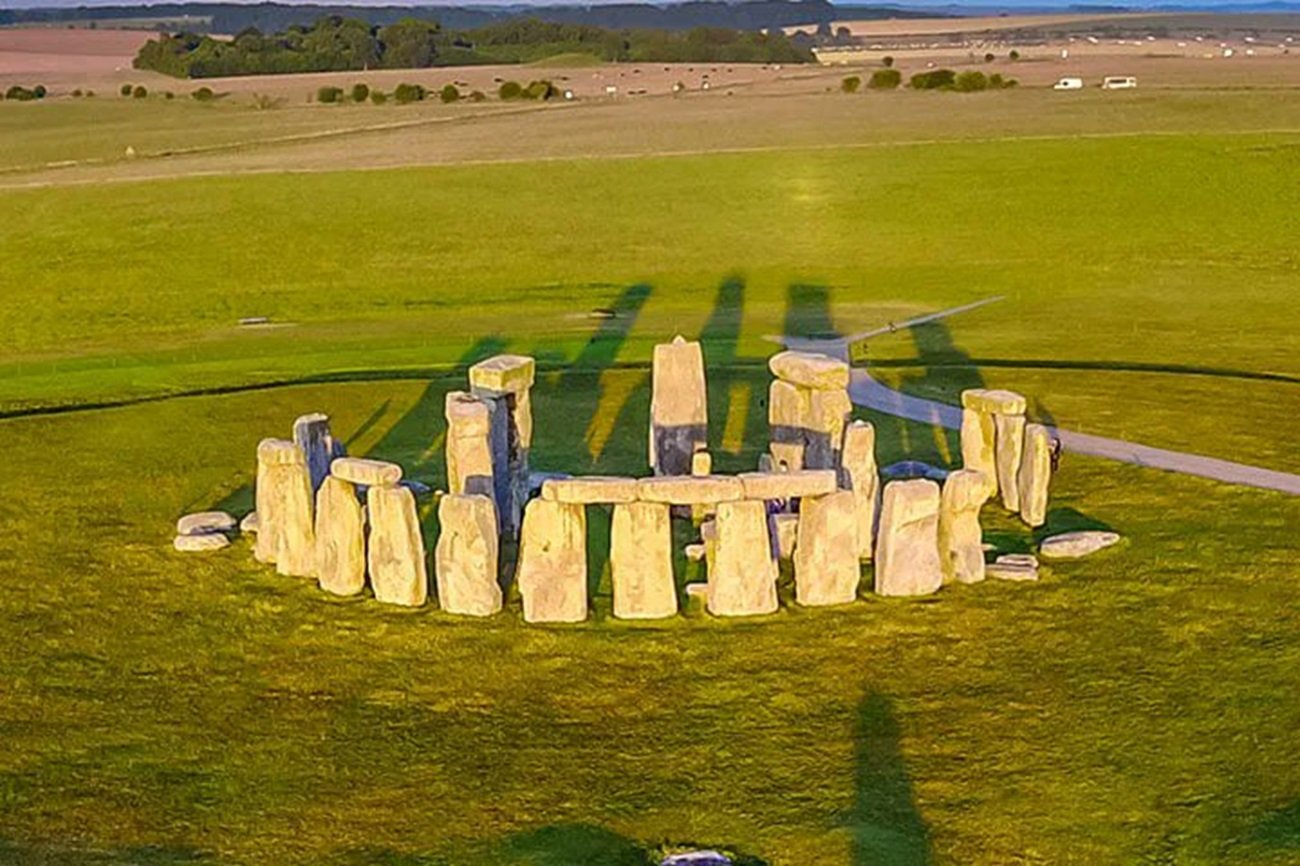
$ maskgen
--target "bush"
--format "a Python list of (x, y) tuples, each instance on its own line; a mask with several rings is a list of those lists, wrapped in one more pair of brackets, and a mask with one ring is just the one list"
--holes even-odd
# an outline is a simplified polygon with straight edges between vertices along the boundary
[(1009, 59), (1013, 61), (1019, 60), (1021, 55), (1018, 50), (1012, 49), (1009, 53)]
[(882, 58), (882, 62), (883, 66), (887, 68), (891, 68), (894, 64), (894, 57), (886, 55)]
[(46, 96), (48, 92), (45, 86), (38, 84), (32, 91), (36, 99), (42, 99)]
[(84, 94), (86, 98), (92, 98), (96, 95), (94, 90), (87, 90)]
[(316, 93), (316, 98), (318, 102), (326, 104), (334, 104), (340, 102), (343, 96), (343, 92), (341, 88), (333, 86), (321, 86)]
[(514, 81), (505, 81), (499, 86), (498, 93), (500, 99), (508, 101), (521, 98), (523, 94), (523, 89), (521, 85)]
[(358, 103), (364, 102), (370, 97), (370, 89), (366, 83), (357, 83), (352, 86), (350, 93), (352, 101)]
[(548, 80), (539, 80), (531, 82), (523, 92), (524, 97), (533, 100), (538, 100), (545, 101), (560, 95), (560, 91)]
[(895, 89), (900, 86), (902, 79), (901, 72), (896, 69), (889, 68), (874, 71), (868, 82), (868, 87), (872, 89), (882, 90)]
[(424, 100), (427, 94), (426, 89), (421, 85), (417, 84), (401, 83), (395, 89), (394, 94), (394, 98), (398, 103), (403, 104)]
[(164, 91), (163, 94), (164, 99), (168, 100), (172, 100), (175, 98), (175, 94), (171, 91)]
[(453, 84), (449, 83), (442, 88), (440, 92), (440, 100), (445, 104), (457, 102), (462, 98), (459, 89)]
[(148, 91), (146, 87), (142, 85), (138, 85), (133, 88), (132, 97), (136, 99), (145, 99), (148, 95)]
[(841, 83), (841, 91), (847, 94), (851, 94), (858, 91), (862, 82), (859, 76), (854, 75), (845, 77)]
[(128, 83), (124, 83), (119, 89), (120, 95), (124, 97), (128, 97), (132, 95), (133, 90), (132, 85)]
[(32, 101), (43, 97), (43, 92), (38, 95), (37, 90), (43, 91), (43, 88), (29, 89), (19, 85), (13, 85), (5, 91), (4, 98), (8, 100), (21, 101)]
[(371, 90), (369, 96), (371, 102), (375, 105), (382, 105), (386, 103), (388, 98), (384, 92), (377, 90)]
[(1005, 78), (997, 72), (989, 76), (988, 83), (989, 89), (1006, 89), (1016, 87), (1018, 83), (1017, 79)]
[(82, 90), (78, 88), (71, 91), (71, 97), (78, 98), (83, 96)]
[(486, 101), (487, 97), (481, 90), (474, 90), (469, 95), (469, 101), (477, 103)]
[(217, 96), (210, 87), (203, 86), (198, 88), (191, 93), (192, 98), (198, 101), (203, 102), (212, 101)]
[(953, 89), (959, 92), (976, 92), (988, 89), (989, 85), (988, 78), (980, 71), (966, 71), (957, 75), (953, 84)]
[(984, 62), (989, 63), (993, 62), (996, 58), (993, 53), (989, 52), (984, 55)]
[(952, 69), (936, 69), (930, 71), (916, 74), (911, 77), (909, 84), (913, 89), (922, 90), (948, 89), (953, 87), (956, 75)]

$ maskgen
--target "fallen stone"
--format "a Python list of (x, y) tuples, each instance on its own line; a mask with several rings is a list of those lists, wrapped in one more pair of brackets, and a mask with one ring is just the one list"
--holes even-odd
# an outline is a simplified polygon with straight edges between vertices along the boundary
[(938, 546), (938, 516), (941, 495), (939, 486), (929, 479), (888, 482), (884, 487), (882, 510), (875, 555), (875, 593), (886, 596), (915, 596), (933, 593), (941, 587), (943, 578)]
[(524, 620), (528, 622), (578, 622), (587, 619), (586, 513), (582, 505), (535, 499), (526, 506), (520, 539), (520, 551), (516, 577), (523, 603)]
[(822, 354), (789, 350), (773, 355), (769, 360), (769, 367), (774, 376), (781, 380), (815, 390), (840, 390), (847, 389), (850, 377), (848, 363)]
[(779, 607), (776, 586), (778, 575), (777, 563), (773, 555), (765, 505), (761, 500), (723, 502), (718, 505), (715, 550), (709, 580), (708, 611), (716, 616), (742, 616), (772, 613)]
[(368, 552), (368, 565), (372, 588), (377, 601), (404, 606), (422, 606), (427, 599), (428, 585), (426, 554), (414, 496), (409, 490), (398, 486), (373, 486), (368, 490), (367, 503), (370, 525)]
[(921, 479), (942, 482), (947, 478), (949, 471), (929, 464), (922, 461), (910, 460), (904, 460), (885, 467), (880, 471), (881, 476), (889, 480), (898, 480)]
[(966, 408), (962, 412), (960, 438), (963, 467), (984, 473), (990, 496), (997, 492), (997, 484), (994, 419), (992, 414)]
[(701, 343), (687, 341), (679, 335), (671, 343), (655, 345), (653, 353), (649, 462), (656, 475), (676, 476), (690, 474), (692, 457), (696, 451), (707, 447), (707, 396), (704, 364)]
[(1021, 415), (999, 415), (994, 416), (996, 446), (995, 453), (997, 473), (997, 485), (1005, 508), (1014, 512), (1019, 512), (1019, 489), (1018, 476), (1024, 445), (1025, 417)]
[(334, 460), (330, 465), (330, 474), (345, 482), (360, 485), (382, 485), (389, 486), (397, 484), (401, 480), (403, 473), (402, 467), (395, 463), (365, 458), (345, 457)]
[(677, 599), (672, 564), (672, 544), (669, 506), (655, 503), (635, 502), (615, 505), (613, 511), (611, 527), (610, 560), (614, 616), (623, 619), (651, 619), (671, 616), (677, 613)]
[(713, 504), (743, 499), (744, 489), (739, 477), (719, 476), (668, 476), (637, 479), (638, 497), (641, 501), (675, 505)]
[(315, 538), (316, 547), (315, 560), (318, 582), (322, 590), (341, 596), (357, 595), (364, 589), (366, 572), (365, 521), (362, 508), (354, 485), (334, 475), (329, 475), (316, 495)]
[(787, 513), (770, 514), (771, 534), (775, 540), (776, 554), (780, 560), (791, 560), (797, 548), (798, 530), (800, 519), (799, 514)]
[(1019, 497), (1019, 507), (1021, 518), (1028, 526), (1036, 528), (1045, 524), (1047, 512), (1052, 465), (1052, 439), (1046, 427), (1038, 424), (1028, 424), (1025, 428), (1023, 453), (1018, 473)]
[(972, 469), (960, 469), (950, 474), (944, 483), (941, 494), (938, 533), (941, 560), (944, 582), (976, 583), (985, 579), (985, 565), (979, 512), (989, 497), (988, 482), (983, 473)]
[(177, 520), (176, 529), (178, 535), (200, 535), (233, 532), (237, 527), (237, 522), (233, 516), (223, 511), (210, 511), (184, 515)]
[(1001, 580), (1018, 581), (1035, 581), (1039, 579), (1038, 565), (1014, 561), (1005, 561), (1000, 557), (995, 562), (987, 564), (986, 573), (988, 577)]
[(573, 504), (603, 504), (626, 503), (637, 501), (639, 494), (638, 480), (630, 477), (602, 476), (579, 476), (570, 478), (547, 480), (542, 484), (541, 497), (545, 500)]
[(1116, 544), (1122, 537), (1114, 532), (1107, 531), (1085, 530), (1054, 535), (1043, 540), (1039, 548), (1040, 555), (1049, 559), (1069, 559), (1083, 557)]
[(1004, 414), (1011, 415), (1024, 414), (1026, 410), (1026, 399), (1021, 395), (1012, 391), (996, 389), (967, 389), (960, 394), (963, 408), (987, 414)]
[(856, 600), (861, 576), (853, 491), (843, 490), (825, 496), (805, 499), (801, 501), (798, 525), (798, 538), (793, 558), (796, 595), (796, 600), (800, 605), (811, 606), (847, 604)]
[(499, 534), (494, 503), (484, 495), (449, 495), (440, 499), (438, 512), (441, 531), (435, 547), (435, 576), (440, 608), (449, 613), (473, 616), (489, 616), (501, 610), (503, 601), (498, 575), (499, 553)]
[(507, 354), (500, 354), (474, 364), (469, 368), (468, 375), (472, 392), (481, 392), (488, 396), (502, 397), (508, 395), (516, 395), (526, 392), (533, 387), (535, 380), (535, 360), (527, 356)]
[(669, 855), (660, 860), (659, 866), (732, 866), (732, 859), (717, 851), (711, 850), (699, 850)]
[(337, 443), (331, 434), (329, 416), (319, 413), (314, 413), (296, 418), (293, 427), (293, 442), (303, 453), (307, 463), (312, 486), (313, 494), (318, 491), (325, 478), (330, 474), (331, 461), (340, 456), (343, 449), (341, 443)]
[(222, 549), (229, 546), (230, 542), (229, 538), (221, 533), (207, 533), (209, 534), (177, 535), (173, 543), (174, 549), (180, 552), (204, 552)]
[(240, 520), (239, 527), (241, 533), (250, 534), (256, 534), (260, 528), (260, 522), (256, 511), (252, 511), (247, 514)]
[(875, 429), (868, 421), (857, 420), (846, 426), (841, 462), (843, 479), (842, 483), (854, 493), (858, 557), (862, 560), (871, 560), (873, 550), (876, 518), (880, 493), (880, 482), (875, 455)]
[(773, 473), (741, 473), (738, 477), (742, 484), (744, 499), (781, 500), (828, 495), (836, 490), (838, 479), (836, 471), (832, 469), (807, 470)]
[(1035, 555), (1027, 553), (1012, 553), (996, 556), (995, 563), (1003, 565), (1014, 565), (1038, 567), (1039, 561)]

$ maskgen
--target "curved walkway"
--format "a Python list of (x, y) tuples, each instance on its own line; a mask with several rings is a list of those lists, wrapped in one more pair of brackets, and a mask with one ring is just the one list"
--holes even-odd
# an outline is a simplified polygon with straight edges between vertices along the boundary
[[(1279, 491), (1300, 496), (1300, 475), (1293, 474), (1181, 452), (1166, 450), (1115, 439), (1073, 432), (1050, 426), (1049, 431), (1061, 442), (1063, 450), (1073, 453), (1106, 458), (1130, 464), (1207, 478), (1226, 483)], [(857, 405), (910, 420), (951, 429), (960, 429), (962, 410), (958, 407), (905, 394), (890, 388), (873, 379), (865, 369), (854, 369), (849, 391), (852, 401)]]

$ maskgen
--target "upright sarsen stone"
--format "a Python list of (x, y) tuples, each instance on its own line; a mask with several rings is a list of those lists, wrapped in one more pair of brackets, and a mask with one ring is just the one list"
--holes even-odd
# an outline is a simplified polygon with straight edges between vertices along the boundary
[(709, 575), (707, 608), (710, 613), (720, 616), (741, 616), (773, 613), (779, 608), (776, 586), (778, 570), (769, 533), (765, 502), (757, 500), (721, 502), (717, 507)]
[(800, 506), (797, 543), (794, 552), (796, 599), (799, 604), (810, 606), (847, 604), (856, 600), (861, 575), (858, 552), (858, 532), (853, 491), (843, 490), (825, 496), (802, 499)]
[(482, 495), (447, 495), (439, 503), (440, 534), (435, 549), (435, 574), (440, 608), (450, 613), (475, 616), (491, 616), (502, 609), (502, 592), (498, 581), (499, 535), (494, 505), (490, 498)]
[(994, 416), (996, 435), (996, 462), (998, 485), (1004, 507), (1011, 511), (1019, 511), (1019, 490), (1018, 475), (1023, 454), (1025, 423), (1025, 415), (998, 414)]
[(806, 444), (805, 429), (806, 420), (811, 414), (809, 392), (791, 383), (776, 379), (770, 383), (768, 397), (768, 414), (770, 443), (769, 450), (776, 469), (780, 471), (796, 471), (803, 468)]
[(653, 356), (649, 454), (650, 466), (656, 475), (690, 475), (692, 457), (696, 450), (707, 449), (707, 393), (702, 348), (698, 342), (688, 342), (679, 335), (671, 343), (655, 345)]
[(492, 446), (492, 409), (488, 403), (462, 391), (452, 391), (445, 396), (445, 416), (447, 421), (446, 456), (449, 490), (450, 494), (482, 494), (496, 500)]
[(842, 450), (844, 430), (852, 415), (852, 403), (846, 389), (811, 391), (809, 397), (809, 416), (805, 424), (806, 445), (803, 466), (808, 469), (838, 469)]
[(427, 599), (428, 583), (426, 556), (414, 495), (408, 488), (397, 486), (374, 486), (366, 494), (371, 529), (368, 548), (368, 563), (371, 583), (377, 601), (407, 606), (422, 606)]
[(584, 506), (535, 498), (525, 506), (516, 579), (523, 602), (524, 619), (528, 622), (580, 622), (587, 618), (586, 514)]
[(672, 566), (672, 550), (670, 506), (646, 501), (614, 505), (611, 529), (610, 559), (614, 616), (624, 619), (647, 619), (673, 616), (677, 611), (677, 599)]
[(868, 421), (857, 420), (846, 426), (841, 462), (842, 468), (842, 483), (853, 492), (858, 557), (863, 560), (871, 559), (874, 542), (878, 499), (880, 494), (880, 482), (875, 453), (875, 429)]
[(360, 593), (364, 589), (366, 570), (365, 547), (365, 524), (363, 510), (354, 485), (332, 475), (326, 477), (316, 496), (315, 536), (317, 577), (321, 589), (336, 595), (351, 596)]
[[(995, 429), (993, 415), (964, 406), (962, 413), (960, 438), (963, 467), (982, 473), (991, 495), (996, 492), (997, 478), (995, 448)], [(963, 404), (967, 399), (968, 391), (963, 393)]]
[(884, 486), (883, 503), (875, 559), (875, 592), (887, 596), (913, 596), (933, 593), (941, 587), (943, 579), (938, 547), (938, 516), (940, 504), (940, 488), (935, 482), (923, 479), (890, 482)]
[(979, 518), (980, 510), (990, 495), (988, 482), (981, 472), (971, 469), (960, 469), (949, 474), (942, 487), (938, 528), (939, 546), (944, 582), (976, 583), (985, 579), (985, 567), (981, 528)]
[(1052, 466), (1052, 441), (1048, 428), (1039, 424), (1028, 424), (1025, 428), (1025, 440), (1018, 476), (1020, 513), (1023, 521), (1032, 528), (1042, 526), (1046, 521)]
[(330, 467), (333, 460), (343, 456), (345, 449), (331, 434), (329, 416), (319, 413), (314, 413), (296, 418), (293, 427), (293, 441), (302, 451), (307, 462), (313, 493), (319, 490), (324, 480), (330, 473)]
[(285, 440), (267, 439), (259, 443), (256, 498), (260, 525), (254, 556), (260, 561), (275, 564), (279, 573), (292, 576), (313, 576), (315, 572), (313, 497), (305, 454), (293, 443)]

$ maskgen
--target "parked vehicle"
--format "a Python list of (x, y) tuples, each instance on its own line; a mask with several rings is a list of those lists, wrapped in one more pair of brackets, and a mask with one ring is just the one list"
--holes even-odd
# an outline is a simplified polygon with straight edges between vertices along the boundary
[(1101, 85), (1102, 89), (1129, 89), (1137, 87), (1137, 78), (1130, 76), (1109, 76), (1104, 78)]
[(1073, 77), (1063, 77), (1057, 81), (1053, 87), (1054, 90), (1081, 90), (1084, 86), (1083, 78)]

